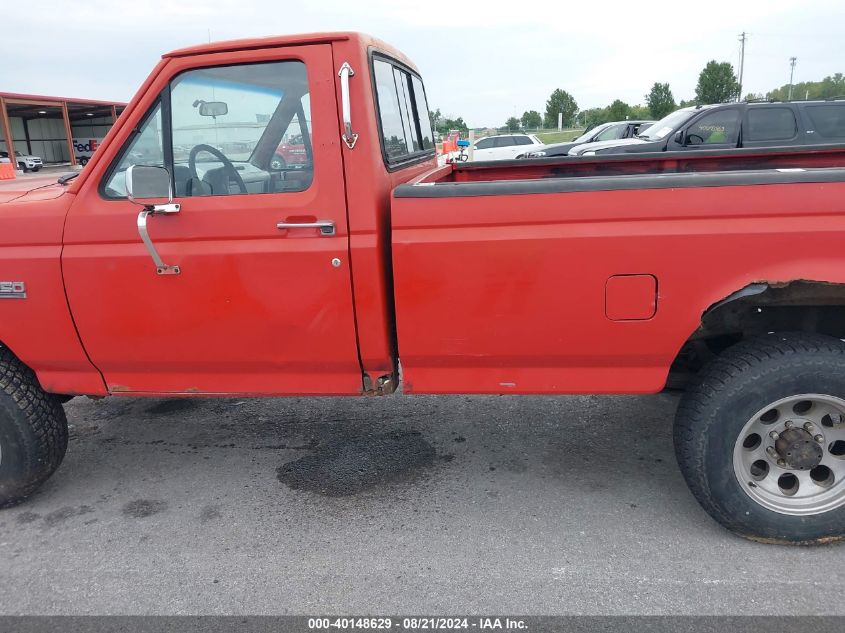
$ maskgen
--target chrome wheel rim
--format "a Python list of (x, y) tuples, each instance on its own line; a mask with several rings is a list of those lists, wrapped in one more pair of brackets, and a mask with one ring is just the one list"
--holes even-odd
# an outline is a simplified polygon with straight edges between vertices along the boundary
[(800, 394), (776, 401), (759, 410), (745, 425), (735, 441), (733, 460), (734, 472), (741, 487), (757, 503), (770, 510), (783, 514), (801, 516), (820, 514), (841, 507), (845, 502), (845, 400), (824, 394)]

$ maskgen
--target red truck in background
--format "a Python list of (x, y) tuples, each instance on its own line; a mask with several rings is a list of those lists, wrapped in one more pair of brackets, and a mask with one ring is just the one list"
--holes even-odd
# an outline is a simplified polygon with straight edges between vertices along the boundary
[(306, 147), (302, 142), (301, 135), (287, 142), (284, 142), (279, 145), (276, 151), (275, 155), (270, 164), (271, 169), (281, 170), (289, 166), (305, 166), (308, 162), (308, 157)]
[[(423, 80), (410, 60), (378, 39), (355, 33), (332, 33), (212, 43), (165, 54), (83, 171), (51, 186), (0, 195), (0, 451), (0, 507), (22, 501), (57, 469), (67, 448), (67, 425), (61, 403), (71, 396), (222, 395), (457, 394), (655, 393), (667, 388), (685, 388), (673, 431), (678, 462), (694, 496), (718, 522), (742, 536), (776, 542), (821, 542), (845, 535), (845, 227), (845, 146), (550, 159), (437, 166)], [(297, 130), (309, 160), (301, 165), (273, 163), (289, 130)]]

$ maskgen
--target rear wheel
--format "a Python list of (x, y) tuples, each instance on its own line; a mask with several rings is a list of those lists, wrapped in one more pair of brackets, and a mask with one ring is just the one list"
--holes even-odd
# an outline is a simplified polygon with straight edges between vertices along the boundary
[(67, 421), (59, 400), (41, 389), (33, 372), (19, 361), (8, 349), (0, 347), (0, 508), (13, 505), (27, 498), (58, 468), (64, 456), (68, 441)]
[(845, 343), (832, 337), (800, 333), (771, 335), (742, 342), (730, 348), (699, 373), (682, 398), (675, 421), (675, 447), (679, 465), (696, 499), (713, 518), (739, 535), (758, 540), (799, 543), (832, 541), (845, 536)]

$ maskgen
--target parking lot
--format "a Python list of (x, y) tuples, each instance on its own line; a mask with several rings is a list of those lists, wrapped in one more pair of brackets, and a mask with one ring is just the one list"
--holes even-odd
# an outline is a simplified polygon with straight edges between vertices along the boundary
[(71, 446), (60, 470), (28, 503), (0, 513), (0, 609), (5, 614), (435, 613), (612, 614), (844, 614), (840, 593), (845, 547), (802, 548), (761, 545), (734, 537), (709, 519), (690, 496), (673, 460), (670, 430), (677, 396), (664, 394), (650, 397), (415, 397), (312, 399), (75, 399), (66, 405), (71, 429)]

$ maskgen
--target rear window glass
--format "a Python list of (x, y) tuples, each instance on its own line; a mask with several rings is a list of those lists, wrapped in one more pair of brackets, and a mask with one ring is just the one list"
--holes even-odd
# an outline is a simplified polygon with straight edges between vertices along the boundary
[(805, 111), (812, 125), (814, 132), (824, 137), (835, 138), (845, 138), (845, 102), (840, 104), (820, 105), (813, 105), (807, 106)]
[(373, 60), (373, 67), (382, 141), (386, 161), (390, 165), (402, 162), (433, 151), (433, 135), (423, 86), (419, 78), (385, 60), (377, 58)]
[(784, 140), (793, 138), (797, 132), (795, 116), (790, 108), (776, 107), (750, 107), (748, 111), (748, 128), (746, 136), (748, 141)]
[(374, 69), (384, 151), (389, 162), (402, 157), (410, 153), (409, 145), (405, 136), (405, 128), (394, 77), (391, 65), (377, 60), (374, 64)]
[(434, 148), (431, 120), (428, 114), (427, 100), (422, 82), (417, 76), (411, 77), (416, 108), (419, 118), (421, 137), (421, 146), (423, 150), (430, 150)]

